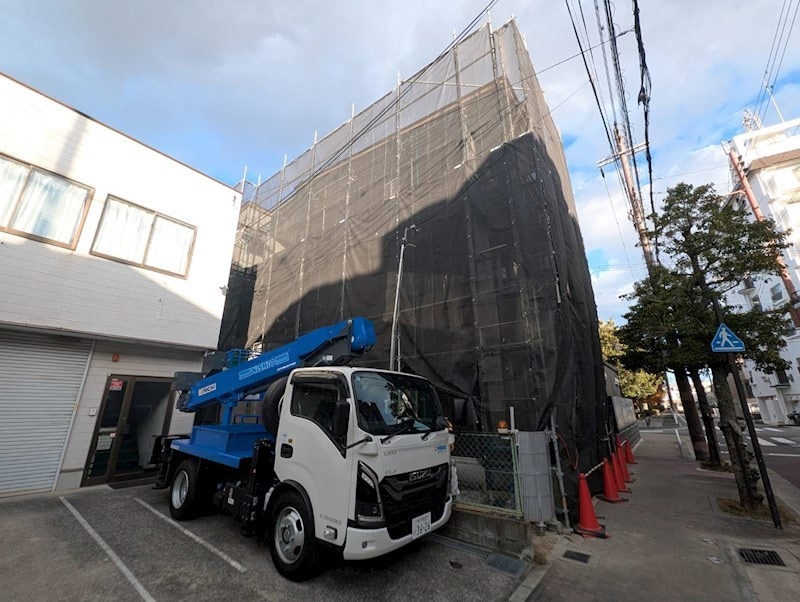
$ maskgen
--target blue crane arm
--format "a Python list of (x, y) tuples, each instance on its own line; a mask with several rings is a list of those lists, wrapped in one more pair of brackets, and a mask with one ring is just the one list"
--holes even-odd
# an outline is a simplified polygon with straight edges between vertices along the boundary
[(367, 352), (375, 343), (376, 338), (373, 323), (363, 318), (354, 318), (329, 326), (320, 328), (302, 335), (290, 343), (261, 354), (254, 358), (204, 378), (194, 383), (185, 395), (181, 396), (177, 409), (190, 412), (214, 403), (236, 404), (247, 395), (265, 390), (269, 384), (294, 368), (308, 366), (342, 364)]

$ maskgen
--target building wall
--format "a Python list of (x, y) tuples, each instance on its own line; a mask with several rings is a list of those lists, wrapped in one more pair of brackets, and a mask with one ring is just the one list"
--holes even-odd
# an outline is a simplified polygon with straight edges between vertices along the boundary
[[(107, 380), (111, 374), (171, 378), (176, 371), (199, 371), (202, 364), (202, 354), (198, 352), (170, 350), (127, 343), (97, 342), (94, 347), (81, 396), (77, 406), (74, 420), (64, 456), (56, 489), (79, 488), (89, 452), (96, 423), (99, 419)], [(188, 433), (193, 423), (194, 414), (173, 410), (168, 434)], [(112, 361), (113, 354), (120, 354), (117, 362)], [(91, 416), (92, 408), (96, 413)]]
[[(108, 375), (172, 378), (175, 371), (198, 371), (201, 366), (203, 349), (216, 348), (241, 200), (239, 192), (24, 85), (0, 74), (0, 159), (0, 236), (0, 331), (9, 333), (1, 350), (15, 358), (23, 348), (37, 352), (36, 366), (22, 365), (33, 374), (18, 372), (13, 382), (0, 380), (0, 422), (35, 451), (46, 428), (55, 429), (63, 439), (49, 445), (58, 449), (43, 460), (24, 465), (7, 454), (4, 473), (0, 470), (0, 484), (10, 496), (23, 492), (25, 484), (13, 477), (23, 471), (35, 475), (36, 490), (80, 486), (96, 424), (100, 420)], [(170, 224), (194, 235), (187, 268), (178, 275), (92, 254), (110, 196), (121, 201), (131, 210), (119, 220), (107, 248), (116, 253), (125, 246), (115, 235), (134, 233), (153, 250), (151, 265), (183, 256), (169, 240), (174, 231), (167, 228), (157, 235), (156, 225)], [(48, 234), (72, 223), (62, 210), (68, 195), (56, 191), (68, 182), (84, 187), (89, 193), (73, 240), (54, 241), (58, 236), (32, 235), (45, 222)], [(71, 339), (91, 344), (90, 361), (64, 370), (64, 351), (59, 351), (58, 341)], [(187, 433), (194, 415), (174, 412), (168, 427), (169, 433)], [(147, 454), (156, 419), (137, 433), (142, 456)], [(129, 215), (137, 212), (150, 218), (148, 226), (134, 229)], [(36, 206), (35, 216), (23, 227), (17, 219), (23, 208)], [(12, 186), (14, 169), (25, 172), (23, 188)], [(46, 366), (62, 366), (58, 379), (47, 372)], [(63, 384), (68, 376), (73, 386), (67, 392)], [(149, 246), (160, 236), (164, 244)], [(26, 403), (40, 405), (25, 412)], [(25, 206), (25, 198), (36, 198)], [(7, 434), (6, 444), (15, 440)]]
[[(732, 148), (740, 158), (757, 203), (765, 218), (773, 219), (780, 230), (790, 231), (787, 239), (791, 246), (784, 251), (784, 259), (796, 290), (800, 289), (800, 137), (797, 133), (800, 118), (737, 136), (732, 140)], [(787, 313), (786, 347), (780, 355), (791, 364), (784, 375), (760, 373), (751, 362), (746, 362), (744, 373), (752, 390), (752, 397), (748, 394), (748, 402), (752, 405), (757, 403), (762, 420), (768, 424), (785, 424), (789, 413), (796, 409), (800, 412), (800, 328), (794, 328)], [(729, 301), (749, 309), (758, 308), (769, 310), (786, 304), (790, 299), (782, 280), (776, 276), (760, 276), (745, 281), (727, 297)], [(749, 210), (749, 205), (743, 197), (734, 201)]]
[[(0, 230), (0, 324), (34, 326), (53, 331), (62, 331), (199, 348), (216, 347), (241, 197), (236, 191), (7, 77), (0, 74), (0, 155), (64, 176), (92, 189), (88, 210), (74, 251)], [(108, 194), (196, 227), (197, 231), (187, 277), (173, 276), (89, 254)]]

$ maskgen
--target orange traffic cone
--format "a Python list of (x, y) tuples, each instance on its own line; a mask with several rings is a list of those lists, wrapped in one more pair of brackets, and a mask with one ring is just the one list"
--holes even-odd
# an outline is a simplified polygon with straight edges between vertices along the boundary
[(620, 468), (621, 474), (625, 483), (629, 483), (634, 482), (627, 468), (627, 463), (625, 459), (625, 454), (621, 444), (617, 447), (617, 455)]
[(613, 475), (611, 466), (608, 459), (603, 459), (603, 482), (604, 490), (603, 494), (598, 496), (598, 498), (611, 503), (617, 503), (630, 501), (628, 499), (620, 498), (615, 479)]
[(629, 440), (626, 439), (624, 442), (625, 453), (626, 463), (631, 464), (637, 464), (632, 451), (632, 447)]
[(584, 535), (601, 538), (607, 538), (605, 527), (598, 523), (592, 502), (591, 495), (589, 491), (588, 484), (585, 474), (579, 473), (579, 522), (574, 528), (574, 532)]
[(619, 456), (615, 453), (611, 453), (611, 462), (613, 474), (616, 482), (618, 491), (624, 493), (632, 493), (625, 484), (622, 474), (619, 462)]

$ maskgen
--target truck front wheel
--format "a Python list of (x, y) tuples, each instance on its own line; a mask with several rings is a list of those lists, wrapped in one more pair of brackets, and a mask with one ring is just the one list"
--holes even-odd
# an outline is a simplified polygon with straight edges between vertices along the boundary
[(169, 503), (171, 516), (177, 520), (186, 520), (193, 517), (196, 511), (197, 503), (196, 499), (198, 486), (198, 465), (196, 461), (191, 459), (185, 459), (178, 467), (175, 473), (170, 490)]
[(299, 494), (293, 491), (286, 491), (276, 502), (271, 515), (271, 535), (269, 539), (272, 559), (279, 573), (290, 580), (302, 581), (314, 576), (317, 566), (317, 548), (310, 518), (310, 511)]

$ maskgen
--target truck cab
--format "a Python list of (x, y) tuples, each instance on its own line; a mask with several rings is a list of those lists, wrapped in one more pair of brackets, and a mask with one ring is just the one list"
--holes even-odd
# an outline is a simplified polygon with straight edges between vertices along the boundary
[[(290, 375), (280, 407), (280, 418), (276, 440), (275, 473), (280, 482), (302, 484), (312, 509), (315, 538), (342, 548), (345, 559), (366, 559), (389, 552), (441, 526), (449, 519), (452, 502), (450, 496), (449, 435), (435, 390), (427, 380), (403, 373), (350, 367), (296, 369)], [(337, 432), (336, 419), (346, 422), (346, 428)]]

